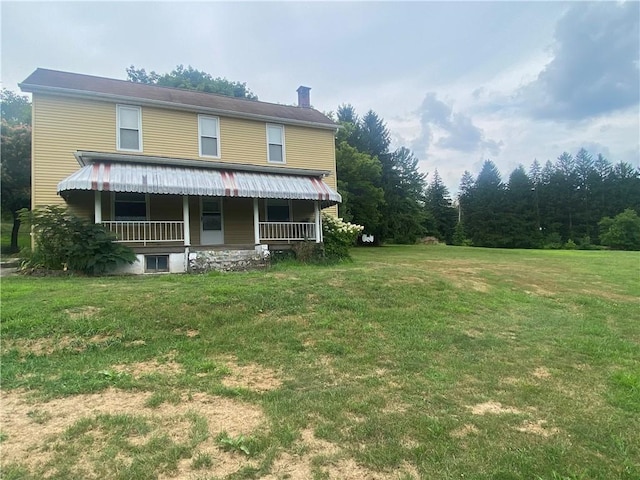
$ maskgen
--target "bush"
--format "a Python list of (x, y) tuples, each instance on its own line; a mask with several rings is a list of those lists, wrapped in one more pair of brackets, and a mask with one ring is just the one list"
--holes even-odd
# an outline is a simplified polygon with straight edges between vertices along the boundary
[(24, 219), (31, 222), (35, 241), (35, 249), (27, 260), (25, 266), (33, 268), (42, 268), (52, 270), (67, 270), (89, 274), (101, 274), (121, 264), (132, 264), (136, 259), (135, 253), (129, 248), (114, 242), (115, 236), (99, 224), (93, 223), (69, 213), (66, 209), (56, 206), (51, 206), (20, 214)]
[(609, 217), (605, 217), (599, 222), (600, 236), (601, 243), (613, 249), (620, 250), (640, 250), (640, 218), (634, 210), (630, 209), (626, 209), (625, 211), (617, 215), (612, 219)]
[(303, 263), (315, 262), (320, 261), (324, 257), (324, 253), (322, 248), (322, 244), (309, 241), (295, 243), (292, 247), (292, 250), (297, 260)]
[(334, 216), (323, 213), (323, 222), (322, 226), (323, 230), (324, 252), (326, 258), (334, 260), (350, 259), (349, 248), (355, 245), (356, 240), (359, 234), (364, 230), (363, 226), (352, 224)]
[(562, 249), (563, 245), (562, 239), (559, 233), (555, 232), (551, 232), (546, 238), (544, 246), (545, 249)]
[(577, 248), (577, 244), (571, 239), (567, 239), (569, 240), (564, 244), (563, 248), (567, 250), (574, 250)]
[(454, 246), (472, 246), (472, 241), (465, 236), (464, 227), (462, 222), (458, 222), (455, 227), (452, 241)]

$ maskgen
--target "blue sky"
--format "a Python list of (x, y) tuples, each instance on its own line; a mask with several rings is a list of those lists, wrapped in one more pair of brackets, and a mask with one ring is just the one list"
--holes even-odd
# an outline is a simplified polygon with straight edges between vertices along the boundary
[(453, 193), (464, 170), (477, 174), (484, 159), (491, 158), (506, 178), (519, 163), (528, 167), (535, 158), (543, 163), (566, 150), (574, 154), (581, 146), (614, 162), (625, 161), (638, 166), (640, 155), (640, 28), (640, 3), (636, 2), (268, 2), (247, 3), (203, 2), (1, 2), (2, 41), (2, 86), (11, 89), (38, 67), (125, 79), (128, 65), (164, 73), (179, 64), (190, 65), (215, 75), (244, 82), (264, 101), (295, 104), (298, 85), (310, 85), (312, 105), (322, 111), (335, 111), (339, 104), (351, 103), (361, 115), (371, 108), (386, 120), (394, 145), (412, 148), (424, 173), (437, 169)]

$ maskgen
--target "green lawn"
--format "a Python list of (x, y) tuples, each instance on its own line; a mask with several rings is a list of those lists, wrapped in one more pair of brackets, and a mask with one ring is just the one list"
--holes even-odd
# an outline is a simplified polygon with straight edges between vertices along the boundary
[[(13, 221), (9, 219), (2, 219), (0, 226), (0, 254), (3, 258), (17, 256), (14, 254), (9, 252), (11, 241), (11, 234), (13, 225)], [(18, 248), (21, 249), (30, 246), (30, 225), (21, 225), (18, 234)]]
[(2, 278), (2, 400), (0, 432), (4, 478), (205, 479), (224, 478), (313, 479), (640, 479), (640, 257), (637, 252), (492, 250), (457, 247), (394, 246), (354, 250), (354, 262), (327, 267), (279, 264), (266, 271), (232, 274), (81, 278)]

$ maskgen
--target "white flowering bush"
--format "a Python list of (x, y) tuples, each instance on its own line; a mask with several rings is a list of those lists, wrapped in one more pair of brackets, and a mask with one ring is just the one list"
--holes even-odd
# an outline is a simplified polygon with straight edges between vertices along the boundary
[(364, 226), (353, 224), (349, 222), (345, 222), (341, 219), (328, 214), (323, 213), (322, 221), (325, 256), (332, 259), (346, 259), (350, 258), (349, 252), (349, 248), (354, 245), (359, 234), (364, 230)]

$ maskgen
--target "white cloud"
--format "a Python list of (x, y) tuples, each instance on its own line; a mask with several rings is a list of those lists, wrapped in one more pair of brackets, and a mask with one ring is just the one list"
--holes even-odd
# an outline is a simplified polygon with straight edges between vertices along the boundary
[[(14, 90), (37, 66), (124, 79), (129, 65), (165, 73), (179, 64), (191, 65), (214, 75), (244, 82), (264, 101), (295, 103), (295, 90), (301, 83), (312, 87), (311, 104), (323, 111), (335, 110), (342, 103), (352, 103), (361, 115), (371, 108), (388, 123), (394, 147), (413, 146), (425, 172), (437, 168), (448, 187), (455, 191), (464, 169), (477, 174), (485, 158), (492, 158), (506, 178), (515, 166), (557, 157), (564, 149), (574, 152), (582, 146), (602, 147), (612, 160), (639, 161), (637, 3), (570, 4), (557, 2), (350, 2), (179, 2), (2, 2), (2, 85)], [(423, 119), (425, 92), (434, 93), (429, 118)]]

